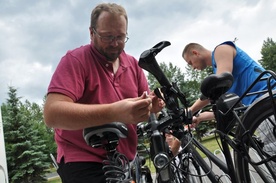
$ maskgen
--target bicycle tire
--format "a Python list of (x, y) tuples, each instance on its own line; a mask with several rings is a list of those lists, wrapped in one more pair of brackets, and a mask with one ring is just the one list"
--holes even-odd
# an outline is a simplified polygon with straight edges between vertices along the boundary
[[(251, 165), (247, 160), (246, 154), (248, 153), (250, 156), (249, 160), (255, 162), (255, 163), (260, 162), (261, 159), (268, 158), (276, 154), (276, 148), (275, 131), (276, 125), (274, 117), (274, 110), (272, 106), (272, 100), (268, 95), (265, 95), (253, 103), (246, 111), (242, 119), (242, 124), (244, 125), (245, 129), (240, 126), (238, 126), (236, 133), (236, 137), (241, 143), (247, 152), (243, 154), (234, 151), (234, 160), (237, 171), (236, 171), (239, 182), (243, 183), (254, 182), (275, 182), (275, 178), (271, 177), (276, 174), (276, 160), (267, 162), (266, 164), (256, 165)], [(273, 102), (276, 103), (276, 99), (273, 97)], [(253, 141), (249, 140), (252, 139)]]
[(146, 175), (142, 174), (140, 179), (140, 183), (147, 183), (147, 180)]
[[(208, 182), (214, 182), (215, 177), (216, 176), (212, 173), (210, 171), (207, 176), (202, 168), (202, 166), (206, 167), (205, 162), (195, 148), (193, 144), (189, 142), (191, 137), (187, 136), (185, 136), (180, 140), (182, 141), (182, 145), (184, 148), (178, 156), (179, 160), (178, 166), (171, 166), (174, 167), (173, 173), (174, 177), (173, 180), (175, 180), (174, 183), (201, 183), (206, 182), (207, 179), (209, 180)], [(214, 179), (209, 179), (208, 175), (212, 175)]]
[(201, 182), (198, 177), (201, 176), (197, 174), (196, 169), (192, 161), (189, 158), (189, 164), (187, 165), (183, 165), (184, 162), (182, 161), (179, 165), (179, 166), (184, 167), (184, 166), (188, 166), (186, 170), (185, 171), (181, 170), (181, 168), (177, 166), (174, 167), (173, 173), (173, 177), (174, 183), (199, 183)]
[(190, 162), (189, 167), (189, 171), (187, 175), (186, 174), (189, 183), (201, 183), (200, 179), (199, 177), (203, 176), (199, 174), (198, 173), (195, 167), (193, 162)]

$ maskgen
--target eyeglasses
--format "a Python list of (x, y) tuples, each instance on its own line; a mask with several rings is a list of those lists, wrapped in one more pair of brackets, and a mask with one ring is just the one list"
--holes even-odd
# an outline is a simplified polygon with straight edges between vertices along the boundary
[(123, 36), (116, 36), (118, 37), (112, 36), (100, 36), (97, 31), (93, 28), (93, 32), (100, 38), (102, 42), (106, 43), (110, 43), (114, 41), (114, 40), (118, 42), (125, 43), (127, 42), (129, 38), (125, 35)]

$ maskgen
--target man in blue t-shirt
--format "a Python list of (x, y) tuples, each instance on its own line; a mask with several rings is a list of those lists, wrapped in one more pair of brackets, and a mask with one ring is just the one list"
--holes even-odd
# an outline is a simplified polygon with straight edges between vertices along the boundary
[[(220, 74), (226, 72), (232, 73), (234, 80), (232, 87), (230, 88), (228, 92), (237, 94), (240, 97), (262, 72), (265, 70), (260, 64), (255, 61), (245, 52), (238, 47), (231, 41), (226, 42), (222, 43), (215, 47), (214, 51), (211, 51), (205, 48), (201, 45), (196, 43), (191, 43), (185, 46), (182, 55), (184, 59), (193, 69), (202, 70), (209, 66), (212, 66), (213, 72), (216, 74)], [(209, 104), (209, 100), (202, 100), (198, 99), (190, 108), (193, 113), (197, 112), (204, 107)], [(195, 125), (204, 120), (209, 120), (214, 119), (214, 114), (211, 112), (202, 113), (193, 119)], [(264, 81), (260, 82), (253, 87), (251, 91), (259, 91), (264, 89), (267, 87), (267, 83)], [(249, 105), (259, 96), (253, 95), (242, 99), (242, 104)]]
[[(231, 41), (227, 41), (222, 43), (215, 47), (214, 51), (208, 50), (199, 44), (195, 43), (191, 43), (186, 46), (183, 51), (182, 56), (184, 59), (193, 69), (202, 70), (209, 66), (212, 66), (213, 73), (217, 74), (221, 74), (225, 72), (229, 72), (233, 74), (234, 80), (232, 87), (227, 91), (230, 93), (234, 93), (241, 97), (249, 87), (265, 69), (259, 64), (255, 61), (246, 53), (238, 47)], [(264, 150), (269, 153), (275, 152), (275, 146), (274, 142), (276, 141), (275, 136), (272, 132), (273, 127), (271, 121), (276, 121), (272, 115), (269, 122), (262, 123), (258, 128), (261, 133), (259, 135), (264, 143), (263, 151)], [(204, 112), (193, 117), (193, 126), (198, 125), (201, 121), (205, 121), (214, 119), (214, 112)], [(190, 108), (193, 114), (198, 111), (210, 103), (208, 99), (204, 100), (198, 99)], [(267, 81), (261, 81), (254, 85), (250, 92), (261, 91), (267, 88)], [(260, 95), (252, 95), (244, 98), (240, 101), (245, 105), (249, 105), (253, 103)], [(273, 167), (276, 173), (275, 163), (270, 162), (271, 167)], [(275, 83), (274, 79), (272, 82)]]

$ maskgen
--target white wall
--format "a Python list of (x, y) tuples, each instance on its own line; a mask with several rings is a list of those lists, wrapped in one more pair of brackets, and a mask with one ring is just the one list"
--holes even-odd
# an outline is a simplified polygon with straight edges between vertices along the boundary
[(4, 141), (3, 126), (2, 121), (1, 108), (0, 110), (0, 183), (8, 183), (8, 172), (7, 167), (6, 154)]

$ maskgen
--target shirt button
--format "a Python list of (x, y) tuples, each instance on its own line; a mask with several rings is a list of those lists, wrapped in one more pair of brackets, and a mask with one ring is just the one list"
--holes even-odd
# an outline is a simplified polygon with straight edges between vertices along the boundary
[(110, 65), (108, 64), (104, 65), (107, 67)]

